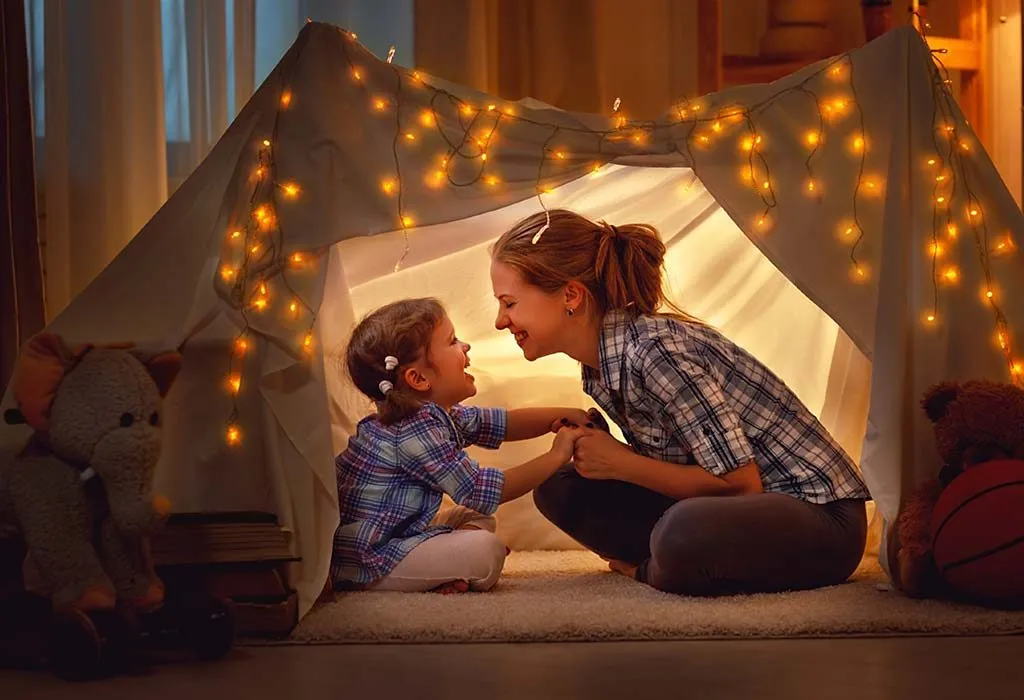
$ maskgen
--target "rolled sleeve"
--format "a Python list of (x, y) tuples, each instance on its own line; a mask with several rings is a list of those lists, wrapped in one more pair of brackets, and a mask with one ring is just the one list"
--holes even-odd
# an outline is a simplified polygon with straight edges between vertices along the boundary
[(476, 445), (489, 449), (497, 449), (505, 439), (507, 428), (507, 410), (503, 408), (486, 408), (456, 404), (452, 408), (450, 413), (459, 432), (466, 444)]
[(721, 476), (754, 461), (754, 453), (737, 414), (730, 406), (719, 382), (681, 348), (667, 344), (660, 339), (648, 345), (643, 354), (641, 370), (645, 395), (662, 410), (666, 424), (680, 442), (689, 446), (697, 463), (716, 476)]
[(438, 427), (432, 427), (418, 435), (402, 441), (399, 446), (402, 469), (411, 476), (450, 496), (454, 502), (487, 515), (494, 514), (500, 502), (504, 483), (504, 473), (498, 469), (481, 466), (459, 447)]

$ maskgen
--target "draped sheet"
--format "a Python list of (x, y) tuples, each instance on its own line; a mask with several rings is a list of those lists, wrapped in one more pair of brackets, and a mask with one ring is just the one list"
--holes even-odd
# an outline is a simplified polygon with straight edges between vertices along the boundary
[[(956, 171), (962, 197), (967, 183), (988, 227), (973, 231), (963, 223), (967, 204), (954, 198), (962, 236), (944, 241), (944, 259), (959, 264), (959, 284), (938, 289), (928, 246), (939, 227), (931, 214), (936, 175), (924, 161), (937, 151), (936, 96), (946, 95), (923, 40), (910, 29), (898, 29), (845, 56), (837, 79), (820, 63), (775, 83), (735, 88), (700, 99), (701, 115), (741, 106), (753, 112), (752, 122), (729, 122), (719, 136), (705, 117), (681, 119), (678, 104), (659, 122), (617, 130), (610, 118), (514, 104), (385, 64), (338, 28), (311, 22), (200, 166), (117, 257), (49, 327), (72, 342), (130, 340), (142, 345), (182, 348), (186, 367), (168, 399), (166, 446), (156, 479), (178, 510), (271, 509), (291, 532), (301, 563), (293, 572), (303, 614), (310, 609), (326, 577), (337, 512), (333, 459), (365, 406), (344, 383), (337, 361), (352, 323), (363, 311), (390, 298), (430, 292), (442, 297), (472, 344), (482, 402), (515, 406), (552, 402), (583, 405), (576, 367), (565, 357), (524, 363), (507, 337), (490, 330), (495, 310), (486, 275), (486, 246), (508, 223), (536, 210), (539, 178), (546, 206), (568, 205), (594, 217), (655, 223), (670, 244), (669, 266), (674, 297), (764, 360), (789, 383), (856, 457), (883, 518), (891, 522), (907, 490), (938, 470), (929, 427), (918, 399), (934, 381), (980, 376), (1009, 380), (1008, 364), (997, 344), (991, 303), (980, 292), (989, 283), (1008, 324), (1010, 343), (1024, 319), (1021, 256), (997, 250), (1007, 234), (1024, 241), (1021, 213), (956, 107), (945, 120), (971, 148)], [(241, 314), (217, 269), (235, 259), (228, 235), (250, 212), (257, 157), (264, 139), (271, 143), (275, 182), (298, 184), (299, 196), (288, 200), (273, 192), (282, 257), (301, 253), (305, 262), (284, 285), (271, 265), (251, 269), (251, 280), (265, 278), (276, 306), (265, 314)], [(460, 100), (501, 126), (486, 163), (497, 185), (430, 186), (446, 141), (466, 135)], [(234, 449), (223, 444), (232, 403), (225, 388), (231, 344), (247, 318), (254, 346), (246, 357), (237, 408), (244, 439)], [(807, 130), (821, 127), (814, 101), (838, 96), (857, 106), (824, 126), (825, 147), (812, 163), (822, 196), (806, 197)], [(743, 133), (760, 135), (776, 201), (765, 227), (763, 194), (742, 180)], [(516, 543), (559, 544), (553, 533), (540, 531), (527, 501), (503, 510), (503, 529)], [(877, 186), (874, 197), (856, 187), (862, 164), (846, 148), (861, 127), (868, 149), (862, 168)], [(513, 445), (490, 457), (500, 466), (520, 462), (543, 444)], [(856, 201), (863, 237), (856, 250), (840, 233)], [(23, 428), (2, 426), (0, 448), (13, 451), (27, 437)], [(305, 314), (291, 319), (279, 303), (289, 288), (303, 299)], [(406, 244), (400, 214), (408, 217), (410, 252), (398, 274), (392, 271)], [(400, 201), (380, 181), (394, 176), (397, 163), (403, 176)], [(481, 158), (454, 163), (453, 176), (472, 175)], [(311, 358), (302, 353), (303, 336), (314, 320)], [(870, 274), (852, 280), (853, 259)], [(939, 322), (922, 321), (934, 303)]]

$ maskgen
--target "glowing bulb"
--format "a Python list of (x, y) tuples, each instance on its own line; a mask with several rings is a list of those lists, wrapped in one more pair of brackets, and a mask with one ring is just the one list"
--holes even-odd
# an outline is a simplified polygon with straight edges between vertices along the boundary
[(413, 71), (411, 75), (412, 76), (413, 80), (418, 82), (422, 80), (422, 76), (420, 72), (418, 71)]
[(487, 107), (487, 111), (493, 111), (496, 109), (496, 105), (494, 104), (488, 104)]
[(951, 223), (947, 225), (947, 233), (950, 238), (956, 238), (957, 234), (957, 228), (955, 224)]
[(268, 301), (263, 298), (257, 298), (253, 303), (253, 307), (260, 311), (264, 311), (268, 305)]
[(944, 249), (941, 243), (937, 242), (932, 242), (928, 247), (929, 254), (934, 257), (939, 257), (944, 253)]
[(960, 143), (960, 147), (965, 151), (969, 151), (969, 146), (967, 142), (965, 141), (961, 141)]
[(258, 221), (264, 221), (268, 216), (267, 208), (265, 206), (261, 205), (254, 211), (254, 215)]
[(228, 383), (231, 389), (233, 394), (238, 394), (240, 390), (241, 382), (241, 375), (237, 373), (232, 373), (228, 379)]
[(264, 147), (270, 147), (271, 145), (271, 143), (269, 139), (264, 139), (263, 142), (262, 141)]
[(388, 104), (386, 100), (382, 98), (376, 98), (373, 102), (373, 106), (377, 111), (381, 111), (385, 110)]
[(930, 167), (931, 166), (935, 165), (936, 161), (934, 158), (932, 158), (927, 161), (927, 163)]
[(258, 290), (261, 295), (266, 296), (268, 291), (265, 283), (261, 282), (259, 285)]
[(955, 283), (959, 278), (959, 273), (956, 267), (950, 266), (943, 271), (942, 275), (946, 282), (951, 283)]
[(991, 289), (987, 289), (985, 292), (985, 296), (987, 299), (991, 299), (994, 297), (994, 293)]
[(226, 265), (222, 266), (220, 271), (222, 279), (226, 281), (230, 281), (234, 277), (236, 270), (229, 266)]
[(938, 196), (935, 201), (940, 204), (945, 202), (945, 197), (943, 196)]
[(820, 133), (813, 131), (809, 131), (805, 136), (806, 143), (811, 146), (815, 146), (819, 144), (820, 140)]
[(743, 139), (742, 144), (742, 149), (749, 152), (753, 149), (754, 145), (754, 137), (748, 136)]
[(252, 245), (250, 249), (250, 253), (254, 255), (259, 253), (261, 249), (260, 243), (256, 243)]
[(299, 194), (299, 189), (297, 185), (289, 183), (283, 186), (283, 190), (286, 196), (290, 198), (294, 198)]
[(256, 169), (255, 174), (258, 179), (262, 179), (263, 176), (265, 172), (265, 168), (261, 166)]
[(463, 104), (460, 110), (464, 116), (470, 116), (474, 114), (475, 110), (473, 107), (467, 104)]
[(412, 227), (414, 223), (413, 217), (407, 215), (403, 215), (401, 219), (402, 223), (404, 227)]
[(493, 175), (491, 175), (484, 179), (488, 186), (494, 187), (498, 185), (499, 181), (497, 177)]
[(844, 232), (844, 235), (848, 237), (853, 235), (854, 231), (854, 229), (851, 225), (851, 227), (847, 227)]
[(808, 193), (814, 193), (816, 190), (816, 182), (812, 179), (807, 180), (805, 187)]
[(1001, 329), (997, 335), (998, 344), (1002, 350), (1006, 350), (1008, 346), (1008, 340), (1006, 335)]
[(297, 315), (299, 307), (298, 303), (296, 301), (292, 301), (289, 305), (289, 311), (293, 316)]
[(355, 81), (359, 82), (362, 78), (361, 71), (357, 69), (353, 69), (352, 72), (352, 76)]
[(1024, 362), (1019, 361), (1015, 361), (1011, 366), (1011, 373), (1014, 375), (1019, 375), (1024, 373)]
[(768, 181), (764, 181), (762, 184), (762, 188), (766, 190), (770, 189), (770, 184)]
[(291, 101), (292, 97), (290, 91), (286, 91), (282, 93), (281, 98), (281, 105), (284, 107), (288, 107)]
[(864, 137), (858, 136), (853, 139), (853, 147), (855, 152), (859, 152), (863, 151), (865, 144)]
[(304, 257), (301, 253), (297, 252), (292, 255), (290, 259), (293, 264), (300, 264), (304, 261)]
[(230, 425), (226, 432), (226, 440), (229, 445), (236, 445), (240, 443), (241, 439), (241, 433), (239, 429), (234, 425)]
[(303, 349), (307, 352), (311, 352), (313, 345), (313, 336), (311, 332), (306, 334), (303, 340)]
[(232, 232), (230, 236), (231, 240), (235, 240), (239, 239), (242, 235), (242, 233), (240, 230), (236, 230)]
[(721, 123), (717, 120), (712, 126), (713, 131), (717, 133), (721, 131), (722, 129)]
[(941, 182), (945, 180), (945, 176), (943, 175), (939, 175), (934, 179), (938, 182)]
[(971, 217), (975, 217), (978, 216), (979, 212), (976, 208), (972, 208), (969, 213)]
[(381, 181), (381, 188), (384, 193), (390, 195), (394, 193), (397, 187), (397, 183), (391, 179), (386, 179)]
[(427, 127), (431, 127), (435, 125), (436, 121), (434, 116), (432, 112), (428, 110), (424, 110), (420, 116), (420, 122), (423, 126)]
[(934, 323), (936, 319), (936, 315), (933, 313), (929, 313), (926, 317), (927, 322), (930, 323)]
[(249, 345), (247, 340), (243, 336), (236, 339), (234, 346), (236, 350), (240, 355), (245, 353), (248, 349)]
[(701, 135), (698, 140), (703, 144), (707, 145), (710, 141), (710, 139), (705, 135)]
[(411, 142), (415, 141), (416, 137), (414, 133), (412, 132), (406, 132), (404, 135), (405, 139)]

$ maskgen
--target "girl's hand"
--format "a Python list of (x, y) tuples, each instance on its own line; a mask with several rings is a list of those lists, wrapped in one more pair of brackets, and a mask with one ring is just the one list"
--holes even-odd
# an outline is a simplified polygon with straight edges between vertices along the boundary
[(583, 429), (577, 428), (562, 427), (557, 433), (549, 453), (557, 456), (562, 464), (568, 463), (573, 458), (575, 442), (584, 433)]
[(573, 458), (576, 471), (582, 476), (589, 479), (619, 479), (624, 462), (631, 456), (632, 450), (626, 445), (618, 441), (608, 433), (593, 429), (588, 429), (583, 431), (576, 441)]
[(556, 433), (563, 427), (578, 427), (597, 428), (607, 432), (609, 429), (607, 423), (601, 413), (596, 408), (592, 408), (586, 411), (574, 409), (570, 409), (568, 413), (552, 422), (551, 428), (551, 432)]

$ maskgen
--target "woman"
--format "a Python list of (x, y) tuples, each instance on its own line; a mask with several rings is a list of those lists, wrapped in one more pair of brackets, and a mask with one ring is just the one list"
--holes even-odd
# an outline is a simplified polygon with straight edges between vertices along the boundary
[[(567, 210), (529, 216), (503, 235), (492, 249), (491, 282), (500, 307), (495, 326), (513, 333), (527, 361), (562, 352), (582, 363), (583, 388), (620, 427), (628, 447), (601, 430), (589, 429), (575, 443), (574, 460), (535, 490), (534, 499), (541, 513), (577, 541), (609, 561), (611, 568), (664, 591), (700, 595), (807, 589), (844, 582), (861, 560), (866, 538), (865, 500), (870, 496), (850, 458), (790, 389), (762, 363), (708, 326), (674, 308), (665, 298), (661, 280), (665, 248), (652, 226), (598, 224)], [(666, 305), (675, 313), (658, 313)]]

